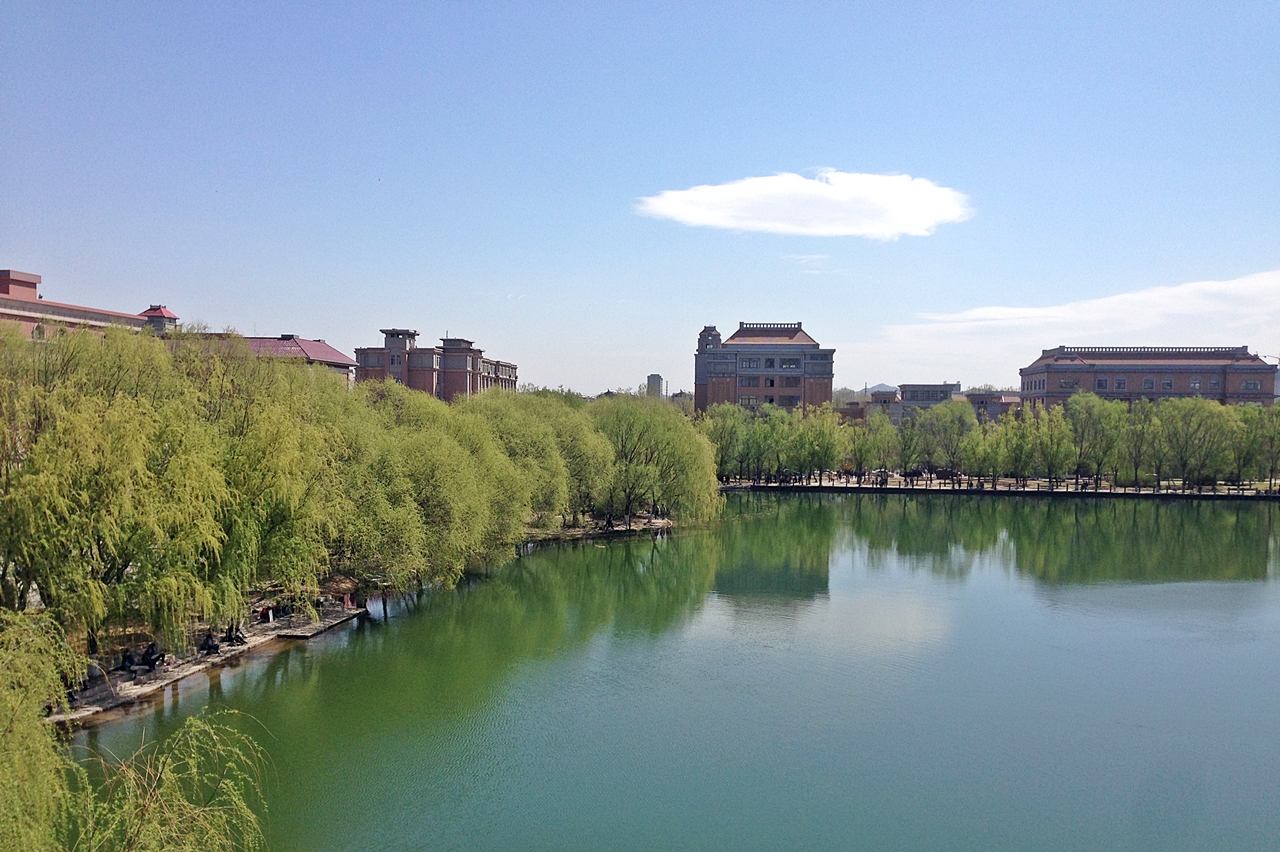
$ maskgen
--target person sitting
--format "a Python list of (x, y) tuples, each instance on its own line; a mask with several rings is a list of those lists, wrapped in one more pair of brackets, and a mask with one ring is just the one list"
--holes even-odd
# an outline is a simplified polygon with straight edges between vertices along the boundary
[(206, 636), (199, 646), (198, 652), (202, 654), (215, 655), (220, 653), (220, 645), (214, 637), (212, 632), (208, 632)]
[(153, 671), (164, 661), (166, 655), (159, 651), (157, 643), (153, 641), (148, 644), (143, 654), (141, 660), (141, 664)]
[(223, 643), (234, 645), (243, 645), (247, 644), (247, 638), (243, 631), (238, 624), (228, 624), (227, 629), (223, 638)]
[(133, 667), (137, 665), (137, 661), (132, 649), (128, 647), (125, 651), (120, 664), (117, 668), (118, 671), (128, 672), (132, 671)]

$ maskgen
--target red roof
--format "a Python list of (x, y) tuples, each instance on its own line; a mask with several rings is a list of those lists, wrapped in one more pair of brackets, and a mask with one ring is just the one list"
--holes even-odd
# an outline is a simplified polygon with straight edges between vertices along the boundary
[(153, 305), (147, 310), (138, 315), (145, 317), (159, 317), (176, 320), (178, 319), (177, 315), (168, 310), (166, 306), (162, 305)]
[(309, 363), (318, 363), (338, 367), (356, 367), (358, 362), (321, 340), (309, 340), (290, 335), (283, 335), (279, 337), (245, 337), (245, 341), (256, 355), (278, 357), (291, 357), (304, 359)]

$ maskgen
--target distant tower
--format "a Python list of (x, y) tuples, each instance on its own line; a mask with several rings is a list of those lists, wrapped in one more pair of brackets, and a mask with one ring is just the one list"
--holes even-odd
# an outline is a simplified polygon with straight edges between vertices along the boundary
[(650, 374), (647, 378), (647, 383), (646, 396), (654, 398), (665, 398), (663, 377), (659, 374)]

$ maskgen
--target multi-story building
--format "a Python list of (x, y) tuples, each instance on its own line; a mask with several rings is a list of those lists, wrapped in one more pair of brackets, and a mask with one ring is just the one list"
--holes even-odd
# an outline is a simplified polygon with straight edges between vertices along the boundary
[(27, 336), (38, 336), (54, 326), (100, 330), (111, 327), (139, 330), (150, 328), (159, 335), (175, 329), (179, 318), (162, 305), (153, 305), (139, 315), (45, 300), (38, 292), (42, 279), (40, 275), (9, 270), (0, 270), (0, 320), (18, 323)]
[(1088, 390), (1102, 397), (1130, 402), (1140, 398), (1152, 399), (1201, 396), (1227, 404), (1257, 404), (1271, 406), (1275, 398), (1277, 366), (1269, 364), (1243, 347), (1060, 347), (1043, 351), (1038, 359), (1020, 371), (1023, 399), (1034, 405), (1060, 404), (1077, 391)]
[(800, 322), (792, 323), (740, 323), (738, 330), (723, 341), (715, 326), (705, 326), (699, 337), (695, 361), (694, 401), (696, 410), (704, 410), (711, 405), (727, 402), (750, 408), (771, 404), (790, 409), (799, 406), (817, 406), (831, 401), (832, 393), (834, 349), (824, 349), (803, 330)]
[(393, 328), (380, 330), (384, 337), (384, 346), (380, 348), (357, 348), (356, 353), (356, 382), (390, 380), (449, 401), (460, 395), (465, 397), (482, 392), (493, 386), (515, 391), (517, 384), (517, 365), (485, 358), (481, 349), (475, 348), (473, 341), (459, 338), (443, 338), (439, 347), (417, 348), (417, 330)]

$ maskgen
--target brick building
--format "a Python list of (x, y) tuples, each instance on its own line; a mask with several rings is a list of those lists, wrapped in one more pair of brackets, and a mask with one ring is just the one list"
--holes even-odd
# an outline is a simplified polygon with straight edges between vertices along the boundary
[(1269, 406), (1274, 402), (1277, 367), (1250, 353), (1247, 347), (1060, 347), (1043, 351), (1037, 360), (1021, 370), (1023, 399), (1035, 405), (1060, 404), (1077, 391), (1088, 390), (1102, 397), (1130, 402), (1138, 398), (1205, 397), (1226, 404), (1258, 404)]
[(834, 349), (824, 349), (803, 330), (800, 322), (792, 323), (740, 323), (738, 330), (724, 340), (714, 326), (706, 326), (699, 336), (695, 362), (694, 402), (696, 410), (704, 410), (711, 405), (728, 402), (751, 408), (770, 403), (790, 410), (798, 406), (817, 406), (831, 401), (832, 393)]
[(514, 391), (517, 385), (517, 365), (485, 358), (481, 349), (475, 348), (473, 341), (457, 338), (443, 338), (439, 347), (421, 348), (416, 347), (417, 330), (392, 328), (380, 330), (384, 337), (384, 346), (380, 348), (357, 348), (356, 353), (356, 382), (390, 380), (448, 401), (459, 395), (466, 397), (495, 386)]
[(38, 292), (42, 279), (40, 275), (10, 270), (0, 270), (0, 320), (18, 323), (26, 336), (38, 336), (51, 326), (100, 330), (110, 327), (116, 327), (140, 330), (149, 327), (159, 335), (176, 328), (178, 318), (163, 305), (153, 305), (139, 315), (45, 300)]

